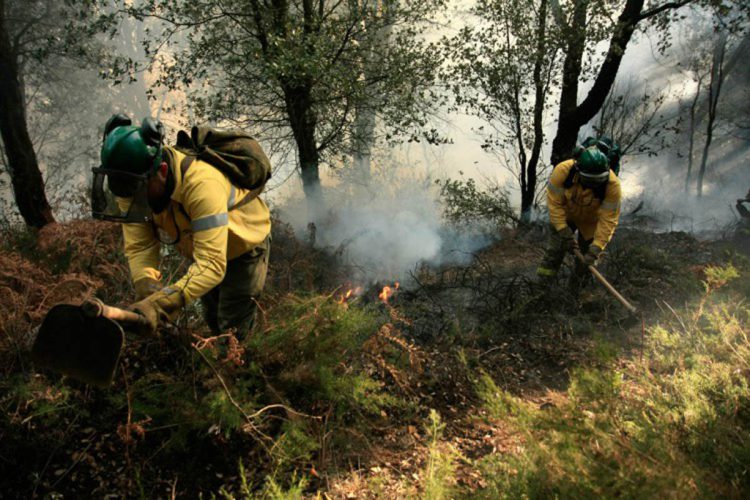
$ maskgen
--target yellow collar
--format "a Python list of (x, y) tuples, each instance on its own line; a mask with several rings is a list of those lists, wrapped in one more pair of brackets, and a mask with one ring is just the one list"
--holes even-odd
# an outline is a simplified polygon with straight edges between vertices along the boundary
[(165, 147), (164, 149), (167, 153), (168, 163), (173, 175), (175, 182), (174, 189), (171, 195), (171, 200), (182, 205), (183, 200), (182, 193), (182, 185), (183, 181), (182, 176), (182, 170), (180, 166), (185, 155), (171, 147)]

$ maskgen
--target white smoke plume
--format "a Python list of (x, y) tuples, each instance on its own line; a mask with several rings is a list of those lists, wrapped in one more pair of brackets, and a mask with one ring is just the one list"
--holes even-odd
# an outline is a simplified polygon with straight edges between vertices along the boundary
[[(391, 281), (409, 282), (409, 273), (422, 264), (437, 265), (449, 263), (467, 262), (473, 253), (490, 243), (492, 237), (476, 228), (454, 228), (447, 224), (443, 216), (443, 208), (439, 195), (440, 189), (429, 176), (410, 176), (406, 178), (391, 174), (386, 178), (375, 174), (366, 187), (350, 184), (346, 178), (337, 186), (325, 189), (325, 214), (317, 218), (314, 229), (316, 247), (340, 250), (345, 261), (354, 271), (353, 281), (362, 284)], [(309, 214), (304, 200), (291, 199), (278, 206), (279, 217), (284, 221), (291, 224), (298, 237), (310, 238)]]

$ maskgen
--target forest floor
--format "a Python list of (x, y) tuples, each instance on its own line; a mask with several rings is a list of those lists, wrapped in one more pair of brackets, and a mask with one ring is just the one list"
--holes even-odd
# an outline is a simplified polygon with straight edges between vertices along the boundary
[[(542, 288), (533, 277), (545, 243), (541, 230), (507, 231), (498, 242), (475, 254), (467, 265), (415, 268), (409, 281), (385, 303), (377, 297), (387, 282), (357, 290), (336, 249), (316, 249), (296, 238), (283, 223), (276, 224), (271, 272), (255, 333), (238, 343), (231, 334), (213, 339), (201, 324), (198, 308), (189, 309), (173, 332), (149, 339), (129, 337), (113, 387), (101, 390), (33, 367), (28, 354), (35, 330), (52, 304), (75, 303), (94, 295), (111, 304), (125, 305), (133, 299), (117, 227), (88, 220), (47, 227), (38, 234), (7, 229), (0, 251), (0, 498), (52, 496), (283, 498), (314, 497), (347, 498), (567, 497), (746, 496), (750, 490), (750, 354), (749, 265), (740, 240), (702, 241), (680, 232), (654, 233), (627, 226), (620, 228), (599, 269), (640, 311), (634, 318), (593, 282), (575, 299), (566, 287), (567, 266), (557, 283)], [(165, 274), (179, 274), (184, 264), (175, 256), (165, 258)]]

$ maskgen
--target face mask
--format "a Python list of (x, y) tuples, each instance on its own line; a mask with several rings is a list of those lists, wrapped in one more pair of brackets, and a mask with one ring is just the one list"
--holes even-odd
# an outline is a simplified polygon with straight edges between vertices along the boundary
[(134, 223), (147, 222), (152, 219), (152, 214), (147, 201), (147, 186), (148, 176), (144, 174), (136, 174), (100, 168), (92, 169), (94, 175), (91, 194), (92, 212), (93, 217), (98, 219), (126, 223)]

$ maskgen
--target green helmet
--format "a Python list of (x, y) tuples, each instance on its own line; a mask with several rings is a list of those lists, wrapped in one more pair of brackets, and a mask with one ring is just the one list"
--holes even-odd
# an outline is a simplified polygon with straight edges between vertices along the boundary
[(148, 175), (157, 169), (161, 161), (161, 149), (162, 129), (161, 124), (149, 118), (144, 119), (140, 127), (131, 125), (130, 120), (124, 121), (116, 119), (120, 116), (116, 115), (107, 124), (101, 151), (101, 169), (107, 173), (109, 189), (117, 196), (128, 197), (132, 195), (137, 186), (137, 181), (139, 177)]
[(603, 135), (597, 138), (589, 136), (582, 142), (580, 147), (577, 148), (577, 155), (573, 156), (577, 158), (583, 150), (583, 149), (595, 146), (603, 153), (607, 156), (610, 169), (613, 170), (616, 175), (619, 175), (620, 167), (621, 152), (617, 143), (610, 137), (606, 135)]
[(596, 146), (592, 146), (583, 151), (577, 161), (578, 172), (583, 185), (597, 185), (607, 182), (609, 175), (609, 164), (607, 156), (599, 150)]
[(157, 171), (162, 159), (162, 150), (163, 128), (161, 123), (150, 118), (145, 118), (139, 127), (132, 125), (130, 118), (122, 114), (116, 114), (109, 119), (105, 127), (101, 151), (101, 167), (92, 169), (93, 173), (91, 196), (92, 215), (96, 218), (121, 222), (142, 222), (150, 220), (151, 212), (148, 202), (147, 190), (149, 177)]

